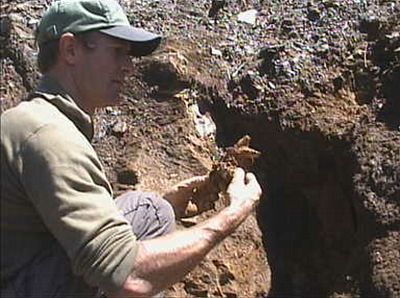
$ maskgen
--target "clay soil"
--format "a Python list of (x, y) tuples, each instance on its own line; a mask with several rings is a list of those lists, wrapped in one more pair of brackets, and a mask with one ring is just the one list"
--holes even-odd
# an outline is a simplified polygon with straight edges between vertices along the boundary
[[(162, 34), (165, 38), (160, 50), (150, 57), (134, 61), (134, 69), (126, 82), (122, 105), (99, 110), (94, 118), (96, 131), (93, 144), (103, 163), (116, 195), (131, 189), (162, 192), (184, 178), (207, 173), (225, 150), (246, 133), (252, 137), (252, 147), (262, 152), (253, 169), (263, 188), (263, 199), (257, 211), (232, 235), (211, 252), (194, 271), (167, 291), (167, 296), (176, 297), (400, 297), (400, 110), (400, 3), (396, 1), (298, 1), (294, 0), (276, 1), (185, 0), (131, 1), (120, 1), (127, 11), (132, 22)], [(36, 48), (31, 35), (49, 0), (6, 1), (1, 4), (1, 83), (0, 90), (1, 112), (15, 105), (32, 90), (40, 77), (35, 62)], [(222, 202), (217, 202), (215, 209), (176, 222), (182, 230), (205, 219), (224, 207)], [(242, 19), (242, 11), (255, 16)]]

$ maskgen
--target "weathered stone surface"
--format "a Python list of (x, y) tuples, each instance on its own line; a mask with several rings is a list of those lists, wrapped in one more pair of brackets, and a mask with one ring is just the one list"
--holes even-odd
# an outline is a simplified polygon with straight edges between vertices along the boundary
[[(253, 169), (264, 189), (264, 198), (257, 211), (258, 226), (253, 216), (238, 231), (212, 252), (202, 264), (184, 280), (171, 288), (168, 294), (177, 296), (262, 297), (267, 295), (306, 296), (367, 296), (400, 297), (399, 243), (400, 217), (400, 101), (398, 89), (400, 82), (400, 9), (398, 1), (267, 1), (122, 1), (134, 23), (168, 36), (163, 47), (152, 57), (136, 61), (134, 73), (128, 81), (123, 106), (99, 111), (96, 116), (97, 133), (94, 142), (116, 193), (133, 188), (160, 191), (184, 178), (206, 173), (221, 153), (216, 146), (228, 147), (245, 134), (251, 135), (253, 147), (263, 153)], [(15, 104), (30, 91), (37, 77), (34, 60), (35, 51), (31, 35), (36, 21), (49, 1), (10, 1), (2, 5), (1, 37), (2, 82), (0, 92), (2, 111)], [(199, 112), (211, 115), (217, 127), (215, 135), (199, 135), (188, 109), (193, 103), (199, 107)], [(239, 12), (257, 9), (257, 22), (253, 25), (240, 23), (237, 19)], [(182, 225), (190, 225), (214, 214), (212, 210)], [(211, 9), (218, 4), (217, 12), (210, 14)], [(115, 123), (126, 123), (121, 130)]]

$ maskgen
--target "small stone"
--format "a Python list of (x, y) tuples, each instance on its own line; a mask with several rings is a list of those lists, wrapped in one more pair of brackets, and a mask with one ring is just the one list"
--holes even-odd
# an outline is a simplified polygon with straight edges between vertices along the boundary
[(211, 50), (211, 54), (215, 56), (222, 57), (222, 52), (219, 50), (212, 47)]
[(391, 34), (387, 34), (386, 37), (389, 39), (399, 38), (400, 36), (400, 32), (392, 32)]
[(257, 10), (253, 9), (251, 9), (240, 13), (237, 15), (238, 19), (239, 22), (243, 22), (251, 25), (255, 25), (256, 22)]
[(121, 135), (125, 133), (128, 128), (127, 124), (126, 123), (122, 121), (118, 121), (113, 127), (112, 130), (114, 134)]
[(345, 81), (343, 77), (339, 75), (338, 77), (337, 75), (337, 77), (333, 79), (333, 83), (335, 91), (337, 91), (343, 88), (344, 84)]
[(315, 21), (319, 20), (321, 16), (320, 14), (321, 14), (318, 8), (314, 7), (310, 7), (308, 10), (307, 18), (311, 21)]
[(212, 0), (211, 8), (210, 9), (208, 13), (208, 16), (214, 18), (216, 18), (217, 17), (220, 10), (226, 5), (226, 1), (224, 0)]
[(1, 16), (0, 19), (0, 35), (3, 37), (8, 37), (10, 34), (11, 26), (11, 22), (10, 18), (3, 16)]
[(281, 28), (287, 33), (288, 33), (292, 31), (294, 26), (294, 23), (292, 19), (285, 19), (282, 21)]
[(276, 89), (275, 83), (274, 85), (271, 81), (268, 81), (268, 86), (272, 89)]
[(369, 39), (374, 39), (378, 36), (380, 29), (382, 25), (380, 20), (373, 16), (367, 16), (360, 20), (359, 29), (361, 33), (365, 33), (367, 34)]
[(323, 0), (322, 3), (325, 7), (330, 8), (336, 8), (340, 7), (340, 3), (338, 1), (332, 0)]
[(39, 20), (38, 19), (30, 18), (27, 23), (28, 23), (28, 26), (32, 27), (38, 24), (39, 22)]
[(327, 44), (321, 44), (318, 49), (318, 52), (323, 53), (327, 52), (329, 49), (329, 45)]

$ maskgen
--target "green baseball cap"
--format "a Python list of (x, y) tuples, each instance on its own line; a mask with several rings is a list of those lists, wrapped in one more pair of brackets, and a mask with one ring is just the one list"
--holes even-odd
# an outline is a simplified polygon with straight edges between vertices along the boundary
[(91, 31), (98, 31), (110, 36), (131, 42), (132, 46), (132, 56), (144, 56), (149, 54), (157, 48), (161, 40), (161, 36), (147, 31), (141, 28), (131, 26), (121, 6), (115, 0), (58, 0), (53, 3), (44, 14), (37, 28), (37, 41), (40, 46), (45, 43), (60, 38), (62, 34), (68, 32), (76, 34)]

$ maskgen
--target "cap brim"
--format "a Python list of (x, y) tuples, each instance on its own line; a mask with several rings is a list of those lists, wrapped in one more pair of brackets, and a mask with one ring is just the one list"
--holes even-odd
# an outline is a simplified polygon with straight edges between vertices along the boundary
[(143, 29), (129, 26), (118, 26), (101, 30), (99, 31), (110, 36), (129, 41), (132, 45), (132, 50), (131, 55), (136, 57), (145, 56), (151, 54), (159, 45), (161, 41), (161, 36), (147, 31)]

